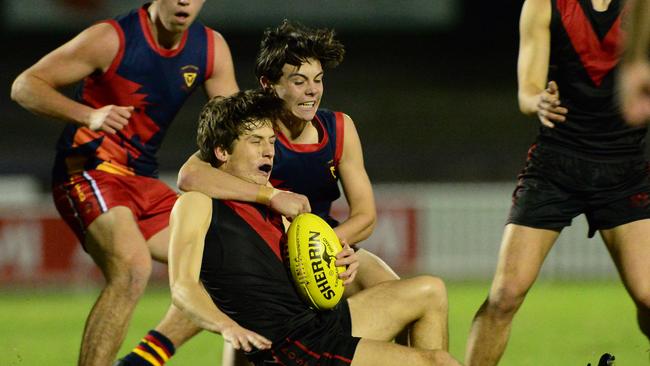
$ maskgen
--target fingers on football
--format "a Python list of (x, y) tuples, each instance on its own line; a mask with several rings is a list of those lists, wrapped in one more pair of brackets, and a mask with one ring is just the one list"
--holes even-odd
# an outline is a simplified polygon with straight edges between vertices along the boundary
[(339, 277), (340, 278), (344, 280), (343, 285), (347, 285), (353, 282), (355, 278), (358, 271), (359, 264), (358, 261), (354, 261), (347, 267), (346, 271), (340, 274)]
[(337, 261), (336, 265), (347, 265), (357, 260), (356, 257), (354, 250), (344, 241), (342, 242), (343, 246), (342, 250), (338, 253), (336, 255)]

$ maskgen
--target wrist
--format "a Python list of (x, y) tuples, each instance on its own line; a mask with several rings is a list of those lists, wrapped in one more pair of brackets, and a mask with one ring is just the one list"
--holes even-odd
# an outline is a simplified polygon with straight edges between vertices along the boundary
[(103, 123), (103, 119), (98, 118), (97, 119), (92, 110), (88, 112), (88, 114), (85, 119), (85, 123), (86, 127), (93, 131), (96, 131), (100, 129)]
[(274, 188), (269, 186), (263, 185), (259, 187), (256, 198), (256, 202), (262, 204), (266, 206), (270, 206), (272, 198), (276, 193)]

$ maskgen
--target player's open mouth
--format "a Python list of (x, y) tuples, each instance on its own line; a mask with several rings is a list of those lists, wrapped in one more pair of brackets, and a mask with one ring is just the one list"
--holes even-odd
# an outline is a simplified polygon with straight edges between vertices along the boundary
[(182, 20), (186, 20), (189, 16), (189, 13), (183, 12), (178, 12), (174, 14), (178, 19)]
[(270, 164), (264, 164), (260, 166), (259, 167), (258, 169), (263, 172), (268, 174), (269, 173), (270, 173), (272, 169), (272, 165)]
[(304, 107), (313, 108), (315, 104), (315, 101), (313, 101), (309, 102), (299, 103), (299, 106)]

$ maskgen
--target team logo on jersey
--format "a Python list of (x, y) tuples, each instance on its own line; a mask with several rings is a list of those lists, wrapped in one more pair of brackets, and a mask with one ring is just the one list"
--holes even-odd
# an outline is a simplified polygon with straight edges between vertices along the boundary
[(185, 88), (187, 89), (191, 89), (197, 77), (199, 69), (197, 66), (191, 65), (188, 65), (181, 67), (181, 73), (183, 77), (185, 84)]
[(328, 163), (329, 169), (332, 176), (335, 181), (337, 178), (337, 168), (334, 162), (334, 160), (329, 160)]

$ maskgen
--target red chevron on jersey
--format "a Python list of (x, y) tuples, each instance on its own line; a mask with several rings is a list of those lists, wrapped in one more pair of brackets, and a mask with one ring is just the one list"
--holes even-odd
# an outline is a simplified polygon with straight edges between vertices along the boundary
[[(127, 125), (117, 134), (103, 134), (83, 128), (77, 130), (74, 139), (74, 147), (97, 140), (99, 144), (95, 151), (96, 156), (123, 174), (131, 175), (133, 170), (129, 165), (129, 159), (137, 159), (143, 152), (133, 144), (145, 144), (160, 129), (156, 123), (148, 117), (145, 111), (147, 104), (146, 100), (147, 94), (137, 93), (143, 86), (115, 74), (108, 80), (95, 81), (92, 77), (87, 79), (83, 95), (84, 100), (91, 106), (98, 108), (108, 104), (115, 104), (121, 106), (134, 106), (134, 111)], [(113, 90), (122, 90), (120, 95), (111, 95), (102, 92), (102, 88), (95, 87), (94, 83), (111, 83)]]
[(561, 20), (567, 33), (573, 47), (579, 56), (582, 63), (591, 79), (597, 87), (599, 86), (606, 74), (610, 72), (617, 64), (621, 53), (620, 47), (618, 47), (621, 35), (621, 19), (620, 14), (602, 41), (598, 37), (585, 13), (577, 0), (557, 0), (557, 4), (558, 10), (561, 16)]
[(232, 201), (222, 201), (225, 205), (230, 207), (238, 215), (249, 224), (252, 229), (262, 238), (280, 261), (282, 261), (282, 256), (280, 247), (284, 233), (284, 228), (281, 216), (276, 214), (263, 215), (256, 205), (248, 203)]
[(153, 40), (147, 14), (147, 5), (105, 22), (115, 30), (119, 40), (119, 49), (109, 68), (104, 73), (96, 72), (87, 77), (75, 95), (76, 100), (97, 109), (109, 105), (135, 107), (128, 123), (123, 129), (113, 134), (101, 131), (94, 131), (75, 125), (67, 125), (58, 141), (53, 181), (64, 182), (70, 174), (75, 174), (82, 170), (102, 170), (116, 174), (156, 177), (158, 173), (157, 153), (168, 130), (176, 115), (192, 92), (202, 85), (211, 71), (214, 56), (212, 36), (214, 32), (196, 21), (184, 33), (180, 45), (173, 50), (161, 49)]

